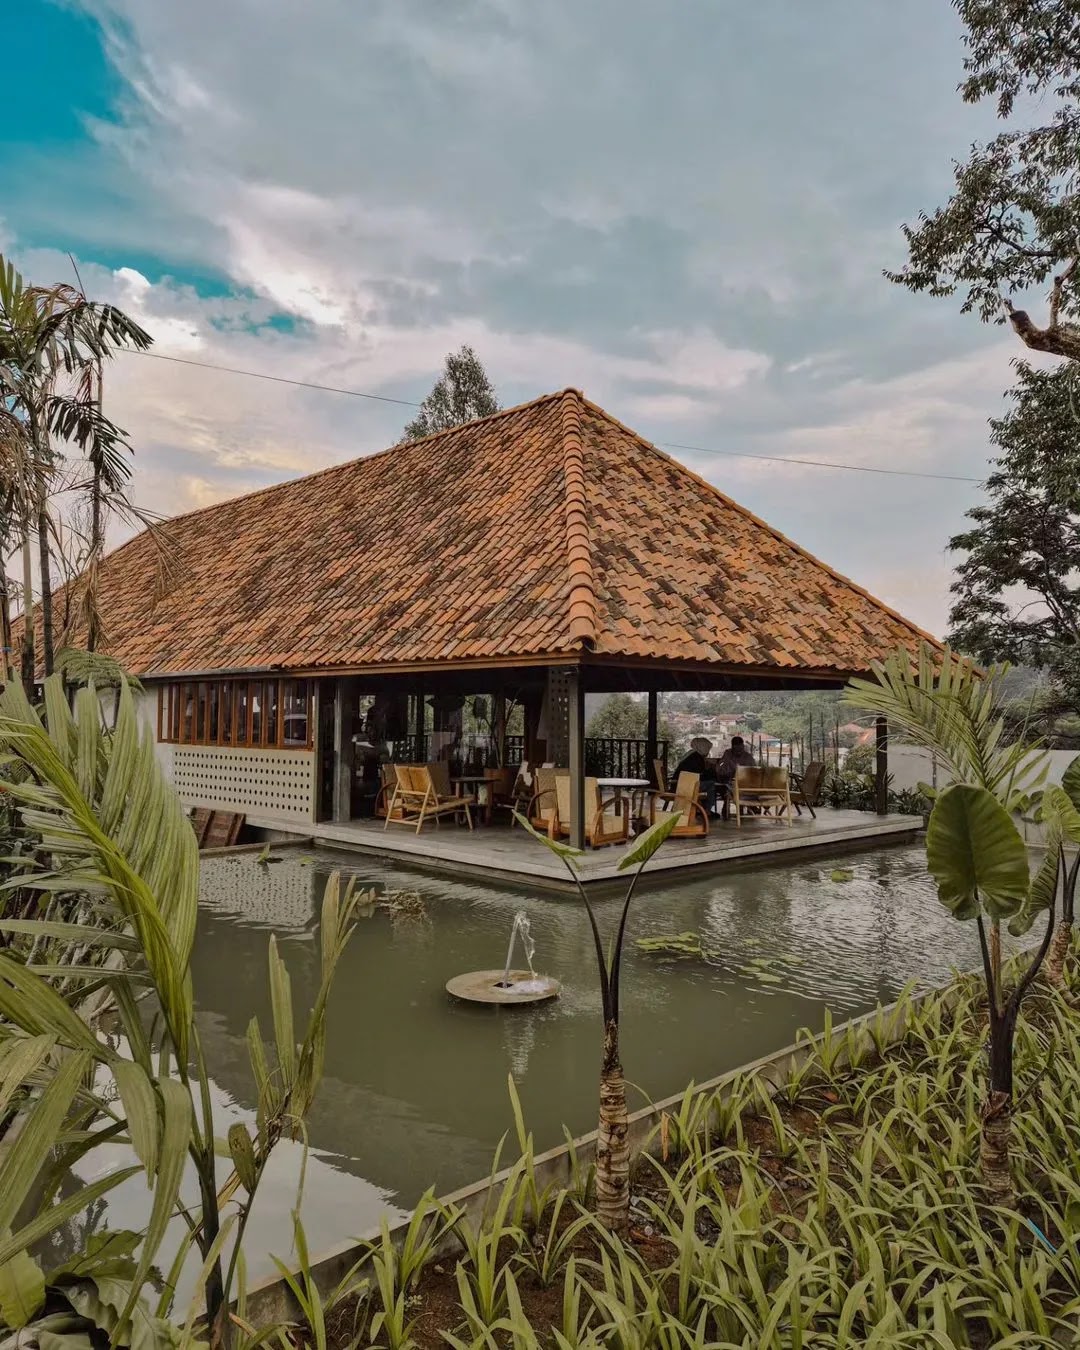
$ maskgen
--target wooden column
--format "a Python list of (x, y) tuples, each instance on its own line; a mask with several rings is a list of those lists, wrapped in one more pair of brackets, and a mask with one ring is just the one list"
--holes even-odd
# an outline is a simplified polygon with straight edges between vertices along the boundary
[(354, 748), (352, 740), (352, 719), (349, 701), (352, 694), (351, 681), (339, 677), (334, 683), (334, 718), (333, 722), (334, 766), (332, 817), (334, 821), (347, 821), (351, 818), (352, 800), (352, 784), (354, 768)]
[[(646, 757), (646, 771), (645, 776), (651, 780), (655, 778), (653, 766), (658, 756), (658, 697), (656, 689), (649, 689), (648, 694), (647, 714)], [(654, 786), (662, 789), (664, 784), (654, 782)]]
[(506, 700), (505, 693), (499, 689), (493, 696), (493, 729), (495, 744), (497, 766), (501, 768), (506, 766)]
[(888, 757), (887, 748), (888, 738), (887, 719), (883, 716), (878, 716), (875, 723), (876, 741), (875, 772), (875, 804), (878, 815), (886, 815), (888, 810)]
[(568, 738), (571, 818), (570, 823), (570, 844), (576, 848), (585, 848), (585, 811), (584, 788), (585, 765), (584, 744), (585, 711), (584, 682), (578, 669), (574, 668), (570, 671), (567, 682), (569, 713), (569, 734)]

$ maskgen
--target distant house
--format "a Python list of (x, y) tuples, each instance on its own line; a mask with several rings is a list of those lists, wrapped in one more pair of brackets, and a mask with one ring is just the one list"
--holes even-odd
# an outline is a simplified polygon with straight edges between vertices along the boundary
[[(647, 690), (655, 729), (656, 691), (835, 688), (901, 646), (914, 654), (930, 637), (570, 388), (466, 425), (177, 517), (156, 529), (172, 556), (168, 587), (162, 590), (155, 542), (144, 532), (103, 559), (99, 600), (110, 653), (146, 687), (144, 708), (163, 762), (186, 803), (242, 811), (253, 823), (307, 832), (319, 820), (344, 821), (369, 809), (380, 754), (407, 759), (455, 753), (464, 717), (483, 701), (498, 759), (508, 755), (507, 707), (523, 708), (524, 736), (513, 753), (572, 767), (575, 802), (582, 802), (584, 694)], [(701, 721), (708, 731), (724, 730), (739, 719), (726, 713)]]

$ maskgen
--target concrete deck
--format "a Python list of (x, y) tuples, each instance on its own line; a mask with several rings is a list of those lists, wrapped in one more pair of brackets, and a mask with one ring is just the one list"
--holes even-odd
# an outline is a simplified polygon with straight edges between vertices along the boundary
[[(500, 876), (560, 890), (571, 885), (562, 862), (520, 828), (478, 825), (472, 832), (445, 820), (438, 828), (429, 823), (418, 836), (413, 828), (394, 823), (384, 830), (382, 821), (356, 820), (346, 823), (320, 823), (314, 827), (314, 843), (354, 849), (434, 871)], [(742, 827), (716, 822), (706, 839), (669, 840), (649, 864), (648, 876), (679, 874), (731, 863), (770, 859), (791, 852), (874, 847), (884, 843), (909, 841), (922, 824), (919, 817), (895, 815), (881, 817), (868, 813), (818, 808), (816, 821), (805, 813), (790, 826), (766, 818), (744, 819)], [(588, 851), (579, 861), (581, 880), (590, 883), (610, 882), (623, 876), (616, 869), (623, 848), (614, 846)]]

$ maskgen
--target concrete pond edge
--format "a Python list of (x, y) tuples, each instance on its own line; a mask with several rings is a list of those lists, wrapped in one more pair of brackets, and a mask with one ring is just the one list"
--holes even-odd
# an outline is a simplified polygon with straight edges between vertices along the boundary
[[(909, 1026), (912, 1012), (934, 997), (950, 1002), (959, 997), (963, 975), (959, 972), (949, 984), (902, 996), (897, 1000), (834, 1026), (830, 1034), (846, 1043), (836, 1062), (847, 1064), (851, 1047), (859, 1054), (877, 1046), (893, 1046), (903, 1040)], [(717, 1093), (723, 1101), (736, 1082), (753, 1074), (776, 1086), (781, 1086), (801, 1067), (823, 1041), (824, 1030), (692, 1087), (690, 1101)], [(597, 1135), (594, 1130), (534, 1156), (534, 1176), (540, 1190), (551, 1184), (572, 1187), (576, 1171), (592, 1161)], [(246, 1291), (246, 1320), (258, 1328), (295, 1319), (301, 1312), (285, 1280), (278, 1274), (253, 1283)], [(311, 1257), (309, 1271), (321, 1294), (333, 1290), (360, 1259), (368, 1244), (381, 1238), (378, 1226)], [(658, 1155), (661, 1118), (679, 1113), (688, 1098), (686, 1089), (629, 1114), (628, 1139), (632, 1165), (643, 1153)], [(438, 1204), (460, 1210), (465, 1221), (475, 1226), (483, 1223), (493, 1199), (513, 1172), (513, 1164), (474, 1183), (439, 1197)], [(411, 1220), (411, 1215), (389, 1229), (395, 1246), (402, 1241)], [(850, 1033), (855, 1032), (853, 1046), (848, 1044)]]

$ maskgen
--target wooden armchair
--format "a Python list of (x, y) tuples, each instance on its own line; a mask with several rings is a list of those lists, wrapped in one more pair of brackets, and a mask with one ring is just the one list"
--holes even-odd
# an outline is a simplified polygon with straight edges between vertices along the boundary
[(812, 818), (816, 819), (814, 807), (820, 803), (820, 798), (826, 772), (825, 762), (811, 761), (805, 768), (802, 774), (791, 773), (791, 801), (799, 815), (804, 804), (808, 809)]
[[(610, 809), (612, 803), (604, 804), (597, 777), (586, 777), (584, 781), (584, 810), (586, 843), (594, 848), (627, 841), (629, 833), (629, 813), (618, 813)], [(568, 774), (559, 777), (556, 782), (557, 815), (552, 837), (569, 837), (571, 816), (571, 787), (570, 778)]]
[(379, 765), (380, 781), (380, 786), (376, 795), (374, 813), (377, 818), (385, 819), (389, 809), (390, 800), (397, 782), (397, 778), (395, 770), (396, 766), (391, 763), (384, 763)]
[(668, 792), (668, 785), (665, 762), (663, 759), (657, 758), (652, 761), (653, 771), (657, 790), (662, 793)]
[(790, 827), (793, 823), (789, 773), (781, 767), (760, 767), (738, 766), (733, 784), (732, 800), (737, 827), (740, 827), (743, 810), (756, 810), (766, 815), (772, 809), (776, 823), (780, 823), (781, 814), (786, 814), (786, 822)]
[(672, 837), (690, 837), (703, 838), (708, 835), (709, 827), (708, 813), (700, 802), (700, 775), (683, 771), (679, 775), (673, 792), (654, 792), (650, 798), (650, 825), (655, 824), (662, 815), (672, 812), (679, 812), (680, 820), (672, 832)]
[(535, 790), (528, 805), (528, 820), (534, 828), (553, 837), (552, 830), (557, 821), (557, 808), (556, 785), (560, 771), (548, 766), (536, 769), (535, 780)]
[(523, 813), (527, 818), (534, 791), (534, 776), (526, 760), (519, 766), (507, 793), (500, 789), (496, 794), (494, 804), (496, 809), (510, 811), (510, 827), (516, 825), (516, 813)]
[[(396, 766), (397, 783), (384, 824), (384, 830), (390, 822), (412, 824), (415, 820), (415, 832), (419, 834), (426, 819), (434, 819), (437, 828), (442, 816), (463, 814), (468, 828), (473, 829), (470, 807), (475, 804), (475, 797), (440, 792), (433, 770), (433, 765), (417, 766)], [(448, 772), (444, 780), (449, 785)], [(439, 782), (444, 775), (438, 774)]]

